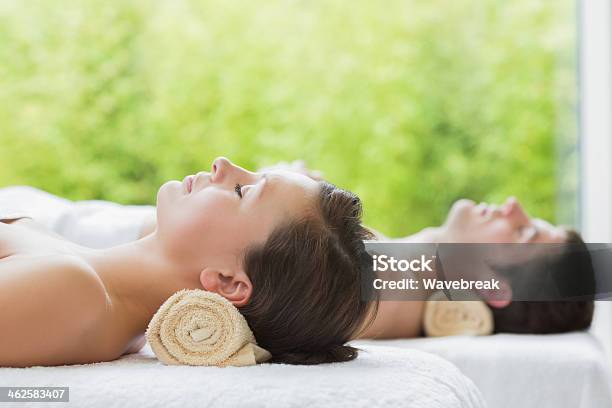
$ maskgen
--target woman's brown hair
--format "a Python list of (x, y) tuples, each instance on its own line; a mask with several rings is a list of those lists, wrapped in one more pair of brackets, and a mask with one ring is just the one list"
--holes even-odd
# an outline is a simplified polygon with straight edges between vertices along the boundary
[(363, 240), (372, 238), (372, 234), (361, 225), (362, 205), (357, 195), (321, 180), (319, 194), (313, 214), (302, 219), (292, 220), (277, 228), (262, 245), (253, 246), (245, 252), (244, 261), (245, 270), (253, 285), (253, 293), (248, 304), (240, 308), (259, 344), (272, 353), (272, 362), (292, 364), (315, 364), (353, 360), (357, 355), (357, 349), (345, 344), (374, 318), (377, 303), (368, 302), (361, 292), (361, 275), (369, 266), (370, 258), (365, 250)]

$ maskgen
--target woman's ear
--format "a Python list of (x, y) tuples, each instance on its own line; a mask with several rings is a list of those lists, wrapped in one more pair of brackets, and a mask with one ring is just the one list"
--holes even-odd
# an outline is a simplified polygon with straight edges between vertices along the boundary
[(237, 307), (243, 306), (247, 304), (251, 297), (252, 291), (252, 283), (244, 271), (233, 271), (206, 267), (200, 274), (200, 281), (204, 289), (208, 291), (217, 293), (230, 301)]

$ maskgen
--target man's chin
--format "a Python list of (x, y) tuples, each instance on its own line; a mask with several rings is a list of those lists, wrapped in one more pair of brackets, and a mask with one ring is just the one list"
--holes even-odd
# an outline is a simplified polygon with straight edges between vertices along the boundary
[(474, 207), (476, 204), (473, 200), (467, 199), (460, 199), (456, 201), (455, 201), (452, 206), (450, 212), (449, 210), (449, 214), (455, 212), (459, 212), (463, 211), (468, 210)]
[(450, 230), (455, 230), (469, 227), (468, 222), (469, 213), (475, 204), (472, 200), (464, 199), (460, 199), (455, 202), (451, 207), (449, 211), (446, 219), (443, 226)]

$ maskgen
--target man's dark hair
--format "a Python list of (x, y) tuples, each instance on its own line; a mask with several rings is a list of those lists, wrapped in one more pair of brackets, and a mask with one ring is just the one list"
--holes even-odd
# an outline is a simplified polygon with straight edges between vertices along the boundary
[[(578, 233), (573, 230), (566, 230), (567, 236), (565, 249), (560, 255), (528, 265), (524, 264), (504, 271), (503, 275), (509, 278), (514, 292), (519, 279), (532, 287), (538, 287), (537, 282), (547, 275), (553, 279), (548, 279), (545, 284), (550, 286), (554, 281), (555, 296), (547, 301), (512, 301), (507, 307), (501, 308), (490, 307), (493, 313), (495, 332), (544, 334), (559, 333), (587, 329), (592, 321), (594, 309), (595, 277), (591, 258), (587, 247)], [(529, 298), (529, 293), (524, 291), (523, 295)], [(522, 287), (528, 291), (528, 287)]]
[(246, 250), (244, 258), (244, 268), (253, 285), (253, 292), (250, 301), (240, 309), (260, 345), (272, 354), (272, 362), (295, 364), (315, 364), (353, 360), (357, 355), (357, 350), (345, 344), (375, 317), (377, 303), (372, 308), (365, 296), (361, 296), (361, 275), (370, 262), (363, 240), (372, 238), (372, 234), (361, 225), (362, 206), (359, 198), (354, 194), (321, 180), (319, 194), (314, 206), (312, 214), (301, 219), (291, 220), (277, 228), (262, 245), (256, 245)]

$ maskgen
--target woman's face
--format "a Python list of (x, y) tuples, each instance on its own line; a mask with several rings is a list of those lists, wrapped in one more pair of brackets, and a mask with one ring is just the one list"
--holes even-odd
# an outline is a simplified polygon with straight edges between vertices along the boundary
[(254, 173), (235, 165), (228, 159), (221, 157), (213, 161), (210, 172), (202, 172), (185, 177), (183, 181), (169, 181), (162, 185), (157, 194), (157, 232), (166, 250), (172, 257), (193, 268), (210, 267), (239, 267), (240, 255), (245, 248), (256, 243), (263, 243), (274, 229), (284, 221), (307, 215), (314, 205), (319, 189), (317, 182), (304, 175), (276, 169), (266, 173)]
[(450, 239), (455, 242), (478, 243), (563, 243), (566, 239), (565, 229), (553, 225), (541, 219), (529, 217), (515, 197), (509, 197), (501, 206), (497, 206), (484, 203), (477, 204), (471, 200), (461, 199), (454, 203), (449, 212), (444, 226)]

